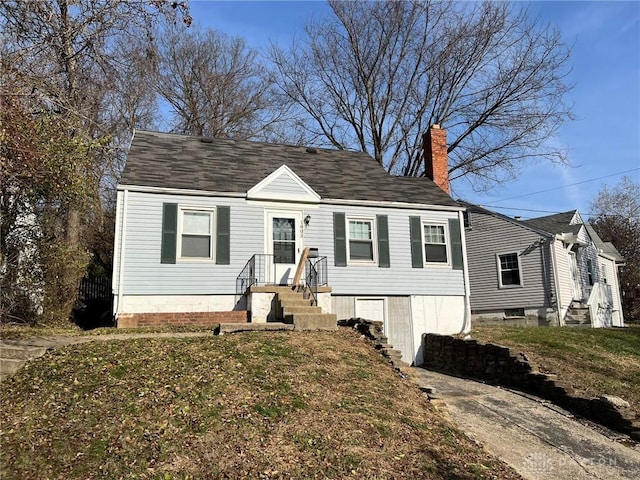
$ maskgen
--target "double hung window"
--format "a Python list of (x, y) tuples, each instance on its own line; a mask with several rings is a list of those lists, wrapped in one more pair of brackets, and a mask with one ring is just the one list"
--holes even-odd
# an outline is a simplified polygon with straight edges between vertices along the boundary
[(180, 209), (179, 258), (186, 259), (198, 259), (209, 260), (213, 258), (213, 250), (214, 210)]
[(376, 249), (374, 244), (375, 240), (374, 229), (374, 218), (348, 218), (348, 248), (349, 252), (348, 257), (350, 262), (361, 263), (374, 263), (376, 260), (375, 255)]
[(517, 253), (508, 253), (506, 254), (499, 254), (497, 257), (498, 262), (499, 280), (500, 287), (506, 287), (521, 286), (522, 284), (519, 256)]
[(445, 227), (444, 225), (430, 224), (423, 224), (424, 254), (425, 263), (448, 263), (447, 246)]

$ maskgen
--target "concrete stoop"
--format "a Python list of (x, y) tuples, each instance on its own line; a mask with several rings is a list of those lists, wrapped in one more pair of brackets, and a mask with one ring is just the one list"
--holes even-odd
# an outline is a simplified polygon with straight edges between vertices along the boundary
[(302, 292), (290, 290), (277, 291), (277, 302), (278, 306), (277, 311), (284, 323), (293, 325), (294, 330), (337, 330), (337, 314), (324, 314), (319, 306), (311, 306), (311, 301), (305, 298)]
[(564, 322), (566, 326), (578, 326), (591, 327), (591, 321), (589, 309), (587, 305), (575, 303), (571, 305), (566, 315)]
[(26, 362), (32, 359), (43, 355), (49, 349), (45, 346), (39, 346), (17, 345), (9, 344), (2, 342), (4, 343), (0, 343), (0, 381), (1, 381), (17, 372)]

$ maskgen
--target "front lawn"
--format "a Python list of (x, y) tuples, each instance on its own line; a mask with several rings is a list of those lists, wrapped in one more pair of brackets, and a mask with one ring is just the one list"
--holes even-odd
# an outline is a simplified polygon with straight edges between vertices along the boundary
[(355, 333), (343, 330), (336, 333), (251, 333), (183, 339), (145, 339), (96, 342), (62, 348), (33, 361), (2, 385), (0, 396), (0, 477), (4, 479), (179, 478), (358, 478), (509, 479), (520, 478), (513, 470), (489, 455), (453, 427), (434, 410), (415, 386), (397, 375), (381, 355)]
[(636, 412), (640, 414), (640, 326), (632, 326), (622, 329), (617, 328), (609, 329), (540, 327), (492, 326), (475, 325), (472, 331), (472, 337), (484, 342), (497, 343), (524, 352), (543, 372), (557, 374), (559, 379), (573, 386), (576, 391), (584, 395), (597, 396), (604, 394), (619, 396), (630, 402)]

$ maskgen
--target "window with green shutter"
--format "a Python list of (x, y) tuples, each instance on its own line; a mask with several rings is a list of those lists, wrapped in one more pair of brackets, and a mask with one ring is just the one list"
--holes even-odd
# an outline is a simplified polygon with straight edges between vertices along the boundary
[(423, 224), (424, 252), (424, 258), (426, 263), (448, 263), (447, 244), (444, 225), (434, 224)]
[(346, 242), (345, 219), (345, 213), (336, 212), (333, 214), (334, 226), (334, 260), (335, 266), (347, 266)]
[(161, 248), (161, 263), (166, 264), (176, 264), (176, 249), (178, 220), (178, 205), (173, 203), (164, 203), (163, 206), (162, 225)]
[(164, 203), (163, 208), (161, 252), (161, 263), (170, 263), (194, 261), (211, 261), (215, 260), (217, 264), (229, 265), (230, 261), (230, 206), (206, 207), (181, 206), (171, 203)]
[(217, 209), (216, 242), (216, 263), (222, 265), (230, 265), (230, 206), (218, 206)]
[(451, 250), (451, 265), (454, 270), (463, 270), (463, 265), (462, 235), (459, 219), (449, 219), (448, 221)]
[(377, 227), (378, 253), (378, 266), (382, 268), (390, 268), (389, 240), (388, 223), (388, 217), (385, 215), (376, 215)]
[(422, 223), (420, 217), (409, 217), (410, 235), (411, 256), (413, 268), (424, 268), (423, 257), (422, 236), (421, 227)]

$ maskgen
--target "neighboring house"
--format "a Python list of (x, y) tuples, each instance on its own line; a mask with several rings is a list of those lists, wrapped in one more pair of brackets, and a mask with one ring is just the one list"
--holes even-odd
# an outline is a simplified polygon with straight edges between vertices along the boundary
[(618, 272), (622, 259), (612, 244), (603, 242), (589, 224), (584, 223), (579, 213), (574, 211), (523, 221), (500, 214), (475, 205), (466, 204), (465, 225), (471, 292), (472, 321), (479, 322), (555, 325), (589, 324), (594, 327), (621, 326), (625, 323), (622, 314)]
[[(311, 297), (334, 326), (337, 319), (360, 317), (383, 321), (387, 337), (408, 362), (422, 357), (419, 349), (422, 332), (457, 333), (470, 329), (469, 295), (465, 272), (464, 233), (460, 227), (464, 209), (430, 179), (392, 177), (366, 153), (136, 131), (118, 188), (113, 285), (114, 311), (119, 327), (163, 323), (239, 321), (263, 322), (285, 319), (298, 323), (293, 307), (284, 307), (285, 292), (276, 286), (294, 283), (307, 247), (313, 248), (300, 283), (306, 283)], [(435, 127), (425, 135), (425, 153), (440, 163), (429, 169), (443, 189), (448, 189), (445, 131)]]

